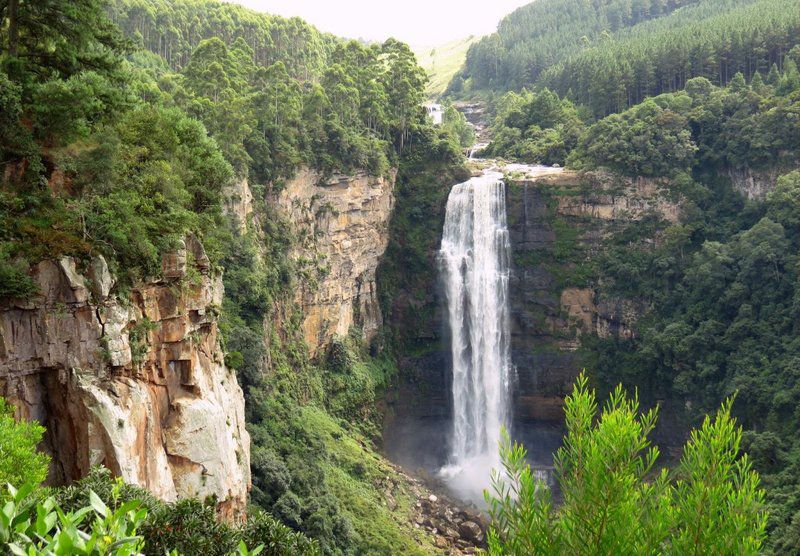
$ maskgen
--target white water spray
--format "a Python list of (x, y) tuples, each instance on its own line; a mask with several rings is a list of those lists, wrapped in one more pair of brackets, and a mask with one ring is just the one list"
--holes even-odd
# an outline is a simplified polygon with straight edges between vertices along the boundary
[(440, 255), (447, 302), (452, 345), (453, 384), (453, 426), (449, 464), (440, 472), (465, 497), (481, 500), (481, 491), (489, 485), (491, 469), (499, 466), (498, 445), (502, 425), (508, 427), (508, 408), (510, 373), (508, 292), (510, 247), (506, 218), (505, 185), (499, 172), (485, 172), (482, 176), (473, 178), (452, 188), (448, 199)]

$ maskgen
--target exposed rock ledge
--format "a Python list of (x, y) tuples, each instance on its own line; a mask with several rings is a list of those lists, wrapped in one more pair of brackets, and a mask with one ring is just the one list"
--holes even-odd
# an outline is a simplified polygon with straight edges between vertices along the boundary
[(749, 200), (761, 201), (765, 200), (768, 194), (775, 189), (778, 177), (784, 173), (789, 172), (792, 168), (782, 168), (778, 166), (765, 170), (753, 170), (749, 168), (738, 169), (730, 168), (728, 173), (733, 189)]
[[(84, 277), (72, 258), (41, 262), (32, 270), (42, 296), (30, 302), (16, 302), (0, 307), (0, 392), (15, 408), (19, 418), (37, 419), (48, 428), (44, 446), (53, 456), (49, 482), (59, 484), (84, 476), (93, 465), (104, 465), (124, 480), (145, 487), (164, 500), (193, 496), (217, 495), (221, 515), (234, 520), (244, 512), (250, 483), (249, 460), (249, 436), (245, 429), (243, 396), (234, 373), (226, 369), (218, 338), (215, 308), (222, 304), (222, 279), (210, 276), (199, 242), (190, 238), (188, 242), (202, 275), (196, 285), (179, 281), (147, 283), (132, 290), (128, 302), (109, 295), (113, 280), (102, 257), (95, 258)], [(185, 250), (164, 257), (165, 275), (178, 278), (185, 274)]]
[(376, 271), (379, 260), (388, 245), (389, 235), (388, 227), (395, 200), (393, 192), (395, 173), (388, 177), (376, 177), (361, 173), (350, 175), (336, 175), (324, 180), (314, 171), (303, 167), (275, 197), (273, 202), (290, 223), (299, 242), (293, 256), (309, 266), (300, 269), (310, 277), (302, 290), (296, 293), (304, 313), (303, 328), (304, 336), (312, 356), (335, 337), (346, 335), (352, 326), (360, 327), (369, 341), (383, 322), (377, 294)]

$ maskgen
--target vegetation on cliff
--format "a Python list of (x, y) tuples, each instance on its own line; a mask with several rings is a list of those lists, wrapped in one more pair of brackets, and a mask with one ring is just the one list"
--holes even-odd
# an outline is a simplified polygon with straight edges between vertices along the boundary
[[(0, 293), (7, 297), (30, 297), (36, 293), (26, 268), (43, 258), (73, 255), (79, 260), (102, 252), (119, 279), (113, 293), (124, 296), (126, 286), (161, 275), (160, 257), (190, 233), (201, 239), (216, 271), (223, 270), (227, 294), (219, 317), (229, 361), (244, 388), (252, 443), (253, 503), (276, 517), (253, 517), (276, 538), (275, 553), (295, 553), (292, 543), (306, 545), (308, 534), (326, 554), (417, 552), (429, 542), (407, 522), (412, 496), (401, 479), (382, 485), (395, 472), (372, 448), (379, 431), (376, 400), (394, 372), (392, 357), (368, 349), (357, 330), (312, 362), (300, 334), (294, 287), (313, 287), (313, 271), (289, 256), (295, 239), (266, 201), (267, 192), (276, 190), (302, 165), (318, 169), (321, 175), (357, 170), (387, 176), (413, 147), (439, 144), (450, 165), (462, 165), (454, 132), (434, 133), (421, 107), (425, 77), (407, 46), (395, 40), (372, 46), (325, 36), (303, 22), (261, 15), (218, 2), (120, 2), (48, 0), (0, 2), (0, 159), (3, 163), (0, 262)], [(212, 509), (193, 501), (165, 506), (150, 500), (147, 519), (137, 527), (147, 550), (219, 554), (233, 552), (240, 537), (253, 547), (245, 531), (214, 524)], [(256, 215), (243, 232), (223, 215), (224, 191), (247, 177), (254, 193)], [(177, 525), (188, 518), (198, 527), (193, 537), (178, 531)]]
[[(702, 76), (688, 80), (683, 91), (660, 95), (593, 123), (585, 117), (584, 128), (563, 161), (579, 169), (610, 168), (617, 174), (636, 179), (645, 175), (664, 184), (671, 199), (681, 199), (681, 222), (671, 223), (654, 214), (615, 229), (592, 256), (587, 282), (586, 264), (578, 264), (567, 281), (590, 285), (601, 298), (638, 300), (646, 304), (630, 338), (584, 336), (581, 353), (601, 386), (608, 389), (620, 381), (637, 388), (648, 403), (666, 399), (690, 421), (698, 421), (715, 410), (726, 397), (739, 392), (731, 410), (745, 427), (742, 443), (763, 480), (769, 512), (767, 550), (792, 554), (797, 544), (796, 524), (800, 509), (795, 498), (798, 432), (795, 416), (797, 386), (793, 370), (798, 357), (796, 346), (797, 226), (797, 166), (800, 159), (800, 75), (797, 70), (797, 48), (784, 59), (781, 71), (776, 66), (767, 73), (754, 73), (748, 84), (743, 74), (734, 75), (726, 87), (718, 87)], [(519, 108), (499, 112), (497, 141), (489, 151), (513, 157), (532, 152), (533, 139), (505, 140), (508, 136), (536, 137), (545, 118), (532, 107), (550, 105), (556, 115), (570, 114), (570, 104), (546, 90), (509, 96), (509, 104)], [(739, 187), (747, 187), (747, 176), (770, 191), (763, 202), (749, 201), (733, 190), (731, 180), (743, 176)], [(545, 161), (541, 154), (528, 160)]]
[(492, 142), (484, 152), (488, 156), (498, 156), (534, 163), (567, 164), (576, 169), (605, 167), (627, 176), (671, 176), (697, 168), (726, 170), (789, 167), (797, 161), (800, 137), (797, 126), (800, 110), (796, 92), (800, 86), (800, 73), (797, 68), (800, 57), (800, 48), (794, 48), (785, 58), (783, 72), (775, 66), (766, 76), (756, 72), (749, 86), (742, 74), (736, 74), (727, 87), (716, 87), (708, 79), (701, 77), (689, 79), (684, 90), (650, 98), (618, 114), (614, 114), (593, 123), (585, 111), (547, 89), (535, 92), (508, 93), (497, 103)]

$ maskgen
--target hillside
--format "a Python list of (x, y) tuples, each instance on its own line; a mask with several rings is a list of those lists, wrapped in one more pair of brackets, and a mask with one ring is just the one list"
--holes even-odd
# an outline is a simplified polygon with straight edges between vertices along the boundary
[(469, 49), (464, 69), (451, 84), (451, 89), (458, 93), (463, 86), (471, 90), (491, 89), (498, 90), (510, 90), (533, 84), (543, 71), (573, 53), (606, 40), (608, 35), (641, 22), (667, 14), (681, 7), (695, 4), (699, 0), (671, 0), (667, 2), (644, 0), (598, 0), (590, 3), (577, 0), (545, 0), (531, 3), (516, 10), (501, 20), (497, 32), (483, 38)]
[(483, 39), (469, 50), (464, 68), (448, 86), (455, 95), (486, 88), (498, 91), (517, 90), (524, 86), (546, 86), (578, 103), (589, 106), (595, 116), (600, 117), (636, 104), (646, 97), (681, 89), (689, 78), (701, 76), (723, 86), (739, 71), (748, 79), (757, 70), (766, 74), (774, 63), (781, 69), (784, 55), (800, 41), (800, 4), (795, 0), (704, 0), (699, 2), (668, 3), (662, 8), (625, 2), (567, 4), (539, 2), (521, 8), (504, 19), (495, 34)]
[(316, 78), (326, 63), (328, 52), (336, 40), (332, 37), (323, 34), (299, 18), (286, 18), (253, 11), (231, 3), (216, 2), (212, 0), (113, 0), (110, 4), (111, 17), (124, 33), (142, 47), (159, 56), (175, 71), (187, 64), (194, 49), (202, 40), (218, 37), (230, 46), (239, 38), (250, 48), (254, 63), (266, 67), (280, 60), (292, 76), (307, 79)]
[(667, 16), (640, 24), (619, 32), (608, 42), (572, 55), (551, 66), (538, 80), (538, 84), (552, 89), (590, 107), (595, 115), (602, 116), (639, 103), (646, 97), (683, 89), (687, 81), (694, 77), (704, 77), (719, 85), (725, 85), (740, 71), (748, 82), (756, 71), (766, 75), (772, 66), (782, 69), (785, 55), (800, 42), (800, 3), (796, 0), (717, 1), (707, 0), (696, 5), (683, 8)]
[(416, 56), (418, 64), (425, 70), (429, 80), (425, 90), (427, 98), (435, 99), (444, 93), (449, 83), (464, 63), (469, 47), (477, 42), (480, 38), (472, 36), (465, 39), (455, 40), (444, 44), (433, 46), (412, 46)]

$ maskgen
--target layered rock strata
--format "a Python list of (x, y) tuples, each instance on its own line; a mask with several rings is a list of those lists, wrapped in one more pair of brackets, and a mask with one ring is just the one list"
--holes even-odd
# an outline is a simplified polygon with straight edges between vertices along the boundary
[(604, 242), (616, 231), (628, 223), (651, 215), (676, 224), (680, 217), (680, 200), (669, 193), (666, 183), (646, 178), (624, 179), (600, 173), (578, 175), (567, 172), (559, 175), (512, 182), (508, 189), (508, 213), (514, 264), (510, 286), (512, 301), (512, 359), (517, 370), (518, 383), (515, 389), (515, 414), (519, 420), (559, 421), (563, 418), (562, 401), (583, 366), (582, 354), (578, 351), (583, 334), (629, 338), (635, 336), (635, 321), (647, 308), (647, 300), (608, 297), (591, 271), (592, 260), (602, 251)]
[[(164, 500), (215, 495), (222, 515), (232, 520), (244, 513), (250, 481), (249, 464), (249, 436), (245, 429), (243, 396), (234, 372), (226, 368), (218, 334), (216, 314), (223, 297), (222, 279), (209, 273), (208, 260), (198, 241), (190, 236), (185, 247), (163, 257), (164, 280), (146, 283), (132, 289), (124, 300), (112, 293), (113, 279), (104, 260), (98, 256), (84, 269), (72, 258), (39, 262), (31, 272), (42, 294), (29, 302), (10, 302), (0, 307), (0, 394), (11, 402), (19, 418), (39, 420), (47, 429), (44, 448), (53, 457), (48, 481), (56, 485), (83, 477), (93, 465), (103, 465), (126, 481), (146, 488)], [(187, 277), (187, 259), (194, 263)]]
[(373, 337), (382, 323), (376, 283), (376, 269), (389, 241), (389, 222), (394, 205), (394, 173), (387, 177), (373, 177), (361, 172), (351, 175), (336, 175), (324, 178), (315, 171), (303, 168), (271, 200), (291, 227), (296, 243), (293, 254), (304, 278), (296, 297), (303, 311), (303, 333), (312, 356), (338, 336), (345, 336), (354, 325), (362, 330), (367, 340)]

